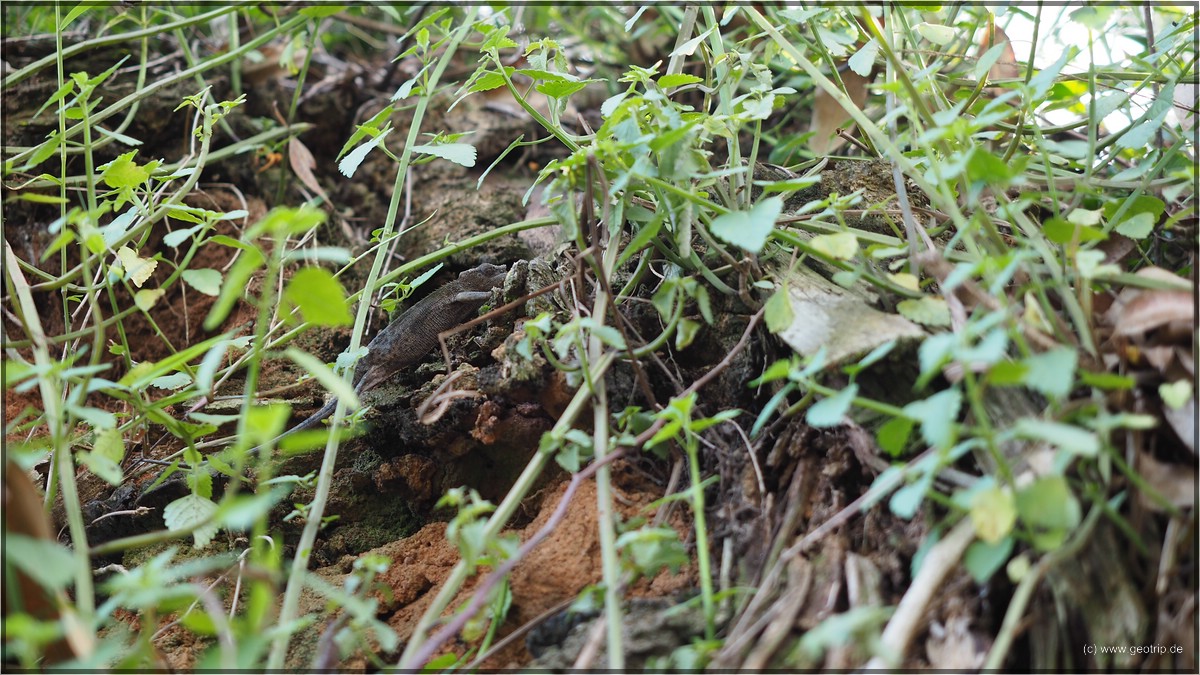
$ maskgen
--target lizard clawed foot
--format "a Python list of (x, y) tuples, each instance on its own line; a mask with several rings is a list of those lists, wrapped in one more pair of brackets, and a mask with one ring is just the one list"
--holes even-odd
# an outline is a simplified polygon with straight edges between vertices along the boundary
[(454, 371), (438, 387), (431, 396), (420, 405), (417, 410), (417, 417), (422, 424), (429, 425), (436, 423), (447, 410), (452, 401), (463, 398), (473, 398), (481, 396), (480, 392), (453, 389), (451, 385), (462, 376), (462, 371)]

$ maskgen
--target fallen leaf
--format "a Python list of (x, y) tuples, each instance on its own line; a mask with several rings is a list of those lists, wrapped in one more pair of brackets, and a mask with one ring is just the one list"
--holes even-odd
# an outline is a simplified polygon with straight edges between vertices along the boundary
[[(1182, 509), (1192, 509), (1195, 503), (1195, 486), (1197, 478), (1195, 468), (1186, 464), (1162, 463), (1147, 453), (1139, 452), (1137, 459), (1137, 470), (1143, 479), (1171, 504)], [(1155, 511), (1162, 512), (1162, 506), (1139, 491), (1139, 498), (1145, 506)]]
[[(852, 118), (838, 101), (823, 90), (817, 88), (814, 99), (814, 107), (809, 127), (813, 134), (809, 141), (810, 150), (819, 155), (827, 154), (847, 142), (836, 134), (837, 130), (847, 127)], [(847, 68), (844, 72), (839, 71), (849, 99), (857, 108), (862, 109), (868, 99), (868, 87), (872, 78), (863, 76)]]
[(1114, 307), (1117, 311), (1115, 315), (1110, 311), (1110, 322), (1114, 326), (1116, 334), (1125, 336), (1142, 335), (1171, 322), (1193, 323), (1195, 318), (1194, 301), (1190, 293), (1175, 291), (1163, 291), (1151, 290), (1140, 293), (1128, 303)]
[(293, 171), (303, 184), (312, 191), (320, 196), (325, 203), (329, 204), (330, 200), (313, 173), (316, 166), (316, 160), (307, 147), (297, 137), (293, 137), (289, 139), (288, 151), (290, 164)]

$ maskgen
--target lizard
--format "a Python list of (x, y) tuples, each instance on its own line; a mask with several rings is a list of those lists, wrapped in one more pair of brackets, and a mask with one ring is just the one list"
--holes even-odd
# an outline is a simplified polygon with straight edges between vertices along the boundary
[[(460, 273), (458, 278), (443, 285), (405, 311), (372, 339), (368, 344), (368, 353), (356, 366), (352, 382), (356, 396), (374, 388), (399, 371), (418, 363), (439, 344), (439, 335), (464, 323), (490, 298), (492, 289), (502, 285), (506, 272), (506, 266), (485, 263)], [(312, 428), (334, 412), (339, 399), (334, 397), (320, 409), (291, 429), (278, 436), (275, 441), (299, 431)]]
[[(484, 263), (460, 273), (458, 277), (435, 290), (408, 309), (375, 336), (368, 344), (368, 353), (357, 364), (352, 381), (356, 395), (369, 391), (388, 379), (397, 372), (418, 363), (439, 344), (441, 334), (466, 322), (490, 298), (492, 289), (502, 286), (507, 270), (506, 266)], [(339, 400), (335, 396), (320, 409), (292, 428), (276, 437), (274, 442), (302, 430), (312, 428), (333, 413)], [(143, 498), (173, 483), (179, 488), (184, 483), (179, 477), (158, 486), (161, 476), (151, 483), (152, 488), (135, 499), (140, 505)], [(260, 445), (248, 451), (248, 457), (257, 454), (264, 446)]]

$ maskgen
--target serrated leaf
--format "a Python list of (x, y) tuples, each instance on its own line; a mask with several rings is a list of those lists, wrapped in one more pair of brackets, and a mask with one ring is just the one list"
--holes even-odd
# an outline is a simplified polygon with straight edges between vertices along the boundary
[(1073, 238), (1077, 236), (1080, 243), (1086, 243), (1092, 241), (1101, 241), (1107, 239), (1107, 235), (1102, 230), (1093, 227), (1079, 226), (1071, 223), (1064, 218), (1052, 217), (1044, 222), (1042, 228), (1046, 238), (1057, 244), (1065, 245), (1071, 242)]
[(869, 77), (870, 73), (874, 66), (880, 47), (878, 42), (874, 37), (865, 44), (865, 45), (849, 58), (847, 63), (851, 70), (862, 77)]
[(202, 224), (191, 227), (172, 231), (163, 236), (163, 243), (172, 248), (176, 248), (184, 242), (190, 237), (202, 228)]
[(1076, 426), (1062, 423), (1030, 418), (1021, 418), (1014, 427), (1014, 431), (1019, 437), (1044, 441), (1070, 453), (1086, 457), (1095, 457), (1100, 451), (1100, 441), (1096, 433)]
[(611, 116), (613, 112), (625, 99), (629, 94), (629, 92), (622, 92), (606, 99), (600, 106), (600, 111), (603, 119), (607, 119)]
[(676, 73), (661, 76), (657, 81), (658, 86), (663, 89), (697, 83), (704, 82), (703, 78), (694, 75), (683, 73)]
[(811, 426), (818, 428), (825, 428), (837, 426), (843, 423), (845, 416), (858, 392), (858, 384), (852, 383), (834, 395), (821, 400), (810, 407), (806, 413), (806, 422)]
[(918, 299), (908, 299), (901, 301), (897, 304), (897, 311), (906, 318), (915, 322), (931, 326), (950, 326), (950, 315), (948, 306), (944, 298), (925, 296)]
[(134, 301), (136, 306), (143, 311), (149, 311), (166, 292), (164, 289), (144, 289), (136, 292), (134, 296)]
[(964, 556), (964, 566), (978, 584), (984, 584), (1001, 568), (1010, 557), (1014, 548), (1015, 541), (1013, 537), (1006, 537), (993, 544), (982, 541), (973, 542), (968, 548)]
[(192, 377), (184, 372), (178, 372), (162, 376), (149, 381), (149, 385), (157, 388), (171, 390), (177, 390), (192, 383)]
[(737, 211), (728, 213), (713, 220), (710, 229), (713, 235), (723, 241), (755, 254), (761, 251), (774, 227), (775, 222), (782, 210), (784, 200), (776, 195), (761, 200), (749, 211)]
[(364, 142), (346, 154), (338, 163), (338, 170), (348, 178), (352, 178), (357, 169), (362, 162), (371, 151), (382, 143), (387, 136), (391, 133), (392, 129), (387, 129), (368, 141)]
[(586, 87), (589, 81), (551, 81), (538, 83), (535, 87), (536, 90), (552, 98), (565, 98), (581, 90)]
[(1134, 215), (1122, 220), (1115, 228), (1117, 232), (1132, 239), (1139, 240), (1144, 239), (1150, 235), (1156, 222), (1156, 218), (1152, 214), (1143, 212)]
[(1160, 385), (1158, 389), (1159, 395), (1162, 400), (1169, 408), (1178, 410), (1184, 407), (1192, 397), (1192, 384), (1186, 379), (1181, 379), (1171, 383), (1164, 383)]
[(123, 473), (120, 465), (108, 458), (91, 452), (78, 454), (78, 459), (89, 471), (109, 484), (115, 486), (120, 484), (123, 479)]
[(941, 449), (948, 449), (955, 442), (955, 432), (954, 428), (962, 401), (962, 393), (956, 389), (947, 389), (923, 400), (910, 403), (904, 407), (905, 413), (920, 422), (922, 434), (929, 443)]
[(320, 19), (335, 15), (343, 10), (345, 6), (338, 4), (323, 5), (303, 7), (298, 11), (301, 15), (309, 18)]
[(138, 152), (135, 150), (121, 155), (110, 163), (103, 173), (102, 178), (105, 184), (114, 189), (139, 187), (149, 179), (149, 172), (143, 167), (132, 161), (133, 156)]
[(476, 148), (472, 145), (464, 143), (446, 143), (434, 145), (420, 145), (412, 146), (412, 151), (414, 152), (436, 156), (469, 168), (475, 165), (477, 153)]
[(1071, 530), (1078, 526), (1081, 520), (1081, 509), (1077, 499), (1071, 490), (1065, 478), (1061, 476), (1047, 476), (1038, 479), (1030, 485), (1019, 490), (1016, 497), (1016, 503), (1021, 522), (1031, 529), (1035, 546), (1044, 551), (1054, 550), (1062, 544)]
[(682, 350), (689, 346), (693, 341), (702, 323), (690, 319), (682, 318), (676, 330), (675, 341), (675, 346), (677, 350)]
[(834, 259), (841, 260), (847, 260), (853, 258), (859, 250), (858, 241), (855, 235), (849, 232), (840, 232), (832, 234), (817, 235), (811, 240), (810, 245), (817, 252)]
[(1085, 226), (1093, 226), (1099, 224), (1101, 220), (1101, 209), (1092, 210), (1080, 208), (1075, 208), (1067, 216), (1067, 221), (1073, 224)]
[(790, 291), (786, 284), (779, 287), (767, 302), (764, 311), (764, 318), (769, 331), (773, 334), (777, 334), (786, 329), (791, 325), (795, 318), (794, 310), (790, 301)]
[(970, 504), (970, 517), (980, 539), (989, 544), (996, 544), (1009, 535), (1014, 527), (1017, 515), (1014, 496), (1010, 491), (998, 485), (975, 492)]
[(1074, 348), (1063, 347), (1029, 357), (1023, 361), (1028, 368), (1022, 379), (1023, 383), (1041, 393), (1056, 399), (1064, 398), (1073, 389), (1075, 372), (1078, 360), (1078, 353)]
[(912, 430), (915, 424), (913, 420), (903, 417), (895, 417), (881, 426), (876, 435), (877, 442), (882, 450), (893, 457), (899, 456), (906, 446), (911, 435)]
[(910, 520), (914, 517), (930, 487), (931, 481), (927, 474), (920, 479), (897, 490), (889, 500), (889, 509), (897, 516), (906, 520)]
[(353, 318), (347, 305), (345, 292), (340, 282), (327, 270), (317, 267), (308, 267), (297, 271), (289, 281), (284, 293), (284, 299), (289, 303), (299, 308), (306, 322), (321, 326), (340, 326), (353, 324)]
[(117, 256), (121, 263), (129, 279), (135, 286), (140, 287), (148, 280), (155, 270), (158, 264), (156, 260), (139, 257), (136, 252), (126, 246), (122, 246), (117, 252)]
[[(484, 73), (474, 80), (468, 88), (469, 92), (489, 91), (504, 86), (506, 81), (504, 75), (499, 72), (492, 71)], [(512, 67), (504, 67), (510, 78), (515, 69)]]
[(192, 269), (186, 270), (181, 273), (181, 278), (192, 287), (198, 291), (210, 296), (219, 296), (222, 279), (222, 275), (218, 270), (209, 268), (202, 268), (200, 269)]
[(125, 454), (125, 447), (122, 435), (120, 431), (114, 428), (101, 430), (97, 435), (94, 443), (92, 453), (105, 457), (118, 464), (123, 461)]
[[(168, 504), (163, 511), (163, 519), (169, 531), (179, 531), (200, 525), (217, 513), (218, 505), (209, 499), (193, 494), (189, 494)], [(197, 528), (192, 532), (196, 548), (205, 548), (218, 531), (218, 525), (214, 523)]]
[[(75, 566), (74, 557), (70, 550), (54, 541), (26, 536), (5, 528), (3, 538), (6, 565), (10, 563), (25, 573), (52, 594), (67, 589), (73, 581)], [(9, 618), (5, 616), (6, 624)]]
[(931, 42), (940, 46), (946, 45), (952, 42), (956, 39), (958, 32), (955, 28), (945, 25), (923, 22), (916, 25), (914, 28), (920, 35)]
[(909, 290), (916, 291), (920, 291), (919, 280), (914, 274), (906, 273), (887, 274), (887, 278), (898, 286)]

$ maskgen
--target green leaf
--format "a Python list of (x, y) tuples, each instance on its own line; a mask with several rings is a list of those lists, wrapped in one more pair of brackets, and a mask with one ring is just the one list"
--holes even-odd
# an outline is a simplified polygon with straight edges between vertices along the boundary
[(932, 484), (932, 474), (923, 474), (920, 479), (897, 490), (889, 500), (889, 508), (896, 516), (906, 520), (911, 520), (915, 515)]
[(833, 259), (846, 260), (853, 258), (859, 250), (858, 241), (855, 235), (849, 232), (838, 232), (840, 233), (817, 235), (811, 240), (810, 245), (814, 251)]
[(968, 181), (974, 184), (979, 183), (1001, 187), (1008, 186), (1012, 180), (1012, 168), (999, 157), (978, 145), (969, 155), (965, 173)]
[(768, 330), (773, 334), (778, 334), (789, 327), (793, 322), (795, 317), (793, 308), (790, 301), (790, 292), (788, 287), (785, 283), (774, 292), (765, 305), (764, 316)]
[(149, 386), (151, 386), (162, 389), (176, 390), (186, 386), (192, 383), (192, 377), (185, 372), (178, 372), (162, 376), (154, 379), (149, 382)]
[(869, 77), (870, 73), (874, 66), (880, 47), (878, 42), (874, 37), (865, 44), (865, 45), (849, 58), (847, 64), (852, 71), (864, 78)]
[(626, 554), (633, 567), (643, 576), (650, 577), (656, 576), (661, 569), (668, 568), (674, 573), (690, 561), (689, 557), (675, 530), (668, 527), (645, 527), (623, 533), (617, 540), (616, 545), (618, 549)]
[(818, 428), (826, 428), (841, 425), (858, 392), (858, 384), (852, 383), (833, 396), (823, 399), (810, 407), (806, 414), (806, 420), (809, 425)]
[(61, 143), (61, 137), (56, 131), (51, 134), (49, 138), (39, 146), (30, 157), (28, 167), (34, 167), (42, 163), (52, 156), (59, 150)]
[(64, 16), (59, 25), (59, 30), (65, 33), (67, 27), (86, 12), (104, 6), (99, 3), (93, 2), (81, 2), (77, 4)]
[(898, 457), (906, 447), (913, 428), (915, 424), (913, 420), (903, 417), (895, 417), (881, 426), (877, 432), (877, 441), (881, 449), (893, 457)]
[(134, 301), (136, 306), (143, 311), (149, 311), (166, 292), (164, 289), (143, 289), (136, 292), (134, 296)]
[(1171, 409), (1181, 409), (1192, 399), (1192, 384), (1186, 379), (1181, 379), (1171, 383), (1164, 383), (1159, 386), (1158, 390), (1161, 400)]
[(120, 431), (114, 428), (102, 430), (98, 433), (93, 448), (92, 453), (105, 457), (118, 464), (123, 461), (125, 454), (125, 446), (123, 441), (123, 437)]
[(1137, 240), (1144, 239), (1150, 235), (1156, 223), (1156, 218), (1152, 214), (1143, 212), (1122, 220), (1115, 228), (1117, 232), (1129, 238)]
[(1098, 225), (1101, 221), (1101, 210), (1098, 209), (1094, 210), (1079, 208), (1074, 208), (1067, 216), (1067, 221), (1075, 225), (1088, 226), (1093, 226)]
[(944, 298), (938, 297), (925, 296), (918, 299), (906, 299), (897, 303), (897, 311), (906, 318), (917, 323), (932, 326), (949, 326), (951, 322), (949, 308)]
[(309, 18), (320, 19), (335, 15), (343, 10), (345, 6), (338, 4), (320, 5), (303, 7), (298, 11), (301, 15)]
[(996, 544), (1009, 536), (1015, 524), (1017, 515), (1014, 496), (1011, 491), (998, 485), (994, 484), (989, 488), (976, 491), (970, 503), (970, 517), (980, 539), (989, 544)]
[(214, 297), (219, 296), (221, 286), (222, 278), (221, 274), (218, 270), (209, 268), (203, 268), (201, 269), (191, 269), (185, 270), (180, 274), (183, 281), (201, 293)]
[(468, 168), (475, 166), (477, 153), (475, 146), (465, 143), (444, 143), (435, 145), (416, 145), (411, 148), (413, 152), (432, 155), (442, 158)]
[(962, 401), (962, 393), (956, 389), (947, 389), (923, 400), (914, 402), (905, 406), (904, 410), (906, 414), (920, 422), (922, 434), (929, 443), (940, 449), (948, 449), (955, 442), (955, 431), (954, 427)]
[(1096, 373), (1082, 370), (1078, 373), (1082, 383), (1089, 386), (1107, 390), (1129, 390), (1133, 388), (1136, 383), (1132, 377), (1108, 373)]
[(959, 31), (952, 27), (944, 25), (923, 22), (916, 25), (914, 28), (919, 34), (927, 40), (937, 45), (946, 45), (953, 41), (957, 38)]
[(289, 281), (284, 293), (284, 300), (300, 309), (305, 321), (320, 326), (338, 326), (349, 325), (353, 322), (353, 318), (347, 306), (345, 292), (340, 282), (327, 270), (317, 267), (308, 267), (297, 271)]
[(1107, 239), (1106, 233), (1102, 230), (1094, 227), (1078, 226), (1063, 218), (1053, 217), (1046, 220), (1042, 226), (1043, 234), (1051, 241), (1057, 244), (1064, 245), (1070, 244), (1074, 236), (1078, 236), (1079, 243), (1085, 243), (1093, 241), (1101, 241)]
[(376, 147), (382, 144), (385, 138), (391, 133), (392, 129), (388, 129), (381, 132), (374, 137), (358, 146), (348, 153), (338, 163), (338, 171), (348, 178), (352, 178), (359, 166), (369, 153)]
[(1078, 353), (1074, 348), (1061, 347), (1044, 353), (1031, 356), (1024, 360), (1027, 370), (1022, 380), (1024, 384), (1041, 393), (1055, 399), (1062, 399), (1074, 388), (1074, 377), (1078, 359)]
[(627, 246), (622, 251), (614, 268), (620, 269), (625, 263), (649, 244), (659, 232), (665, 220), (665, 216), (661, 211), (655, 213), (653, 218), (639, 227)]
[[(490, 71), (482, 74), (472, 82), (468, 89), (469, 92), (489, 91), (506, 85), (504, 75), (496, 71)], [(504, 69), (510, 78), (515, 71), (514, 67), (505, 67)]]
[(121, 155), (110, 163), (102, 174), (102, 179), (106, 185), (114, 189), (139, 187), (149, 179), (149, 172), (131, 160), (138, 151), (134, 150)]
[(982, 541), (973, 542), (968, 548), (964, 557), (964, 566), (978, 584), (984, 584), (1001, 568), (1010, 557), (1014, 548), (1015, 542), (1014, 538), (1010, 536), (992, 544)]
[[(71, 584), (74, 578), (75, 563), (73, 554), (64, 546), (54, 541), (30, 537), (10, 531), (6, 528), (3, 535), (5, 565), (11, 564), (15, 566), (52, 594), (67, 589)], [(5, 624), (10, 619), (6, 615)]]
[(117, 256), (120, 261), (128, 279), (136, 286), (140, 288), (151, 276), (157, 267), (158, 262), (150, 258), (141, 258), (130, 247), (122, 246), (117, 252)]
[(1017, 508), (1020, 519), (1032, 532), (1034, 545), (1043, 552), (1057, 549), (1065, 540), (1067, 536), (1081, 521), (1081, 508), (1077, 499), (1071, 490), (1065, 478), (1061, 476), (1045, 476), (1026, 487), (1019, 490), (1016, 497)]
[(191, 227), (172, 231), (163, 236), (163, 243), (169, 247), (176, 248), (202, 228), (202, 224)]
[(78, 454), (79, 461), (92, 473), (111, 485), (120, 485), (123, 479), (123, 472), (119, 464), (107, 457), (92, 452)]
[(710, 229), (713, 235), (723, 241), (755, 254), (761, 251), (774, 227), (775, 222), (782, 210), (783, 200), (777, 195), (760, 200), (750, 211), (736, 211), (720, 216), (713, 220)]
[[(346, 379), (340, 377), (323, 362), (310, 354), (290, 346), (285, 352), (288, 357), (316, 379), (325, 389), (329, 391), (349, 408), (354, 409), (358, 408), (361, 404), (353, 387)], [(273, 419), (262, 428), (267, 435), (275, 435), (272, 429), (276, 426)], [(286, 414), (279, 426), (286, 423)]]
[(1059, 58), (1048, 67), (1040, 71), (1029, 80), (1029, 95), (1027, 100), (1038, 101), (1043, 98), (1053, 84), (1059, 73), (1068, 60), (1074, 57), (1078, 50), (1073, 48), (1063, 50)]
[(682, 318), (676, 329), (675, 342), (675, 349), (682, 350), (689, 346), (693, 341), (702, 323), (690, 319)]
[[(217, 504), (208, 499), (193, 494), (189, 494), (168, 504), (163, 511), (164, 522), (169, 531), (180, 531), (202, 524), (216, 513), (218, 509)], [(205, 548), (218, 531), (218, 526), (215, 522), (198, 528), (192, 532), (196, 548)]]
[(1100, 441), (1095, 432), (1089, 431), (1073, 425), (1030, 418), (1022, 418), (1014, 425), (1014, 432), (1019, 437), (1044, 441), (1054, 446), (1076, 455), (1087, 457), (1095, 457), (1100, 451)]
[(660, 76), (657, 81), (657, 85), (663, 89), (697, 83), (704, 82), (703, 78), (694, 75), (681, 73)]
[(586, 81), (554, 81), (542, 82), (536, 85), (535, 89), (549, 97), (554, 98), (565, 98), (585, 88), (591, 80)]

